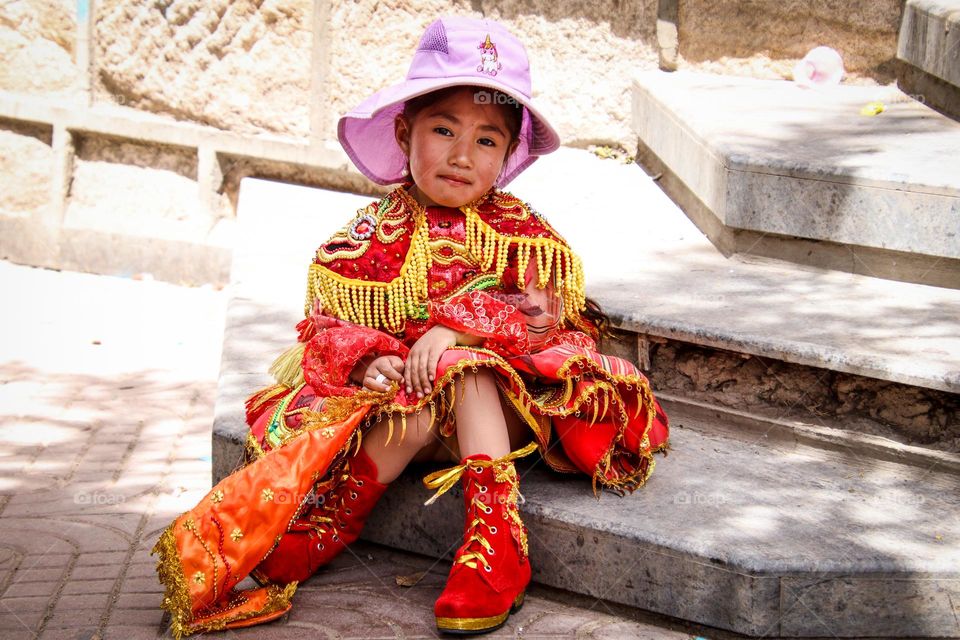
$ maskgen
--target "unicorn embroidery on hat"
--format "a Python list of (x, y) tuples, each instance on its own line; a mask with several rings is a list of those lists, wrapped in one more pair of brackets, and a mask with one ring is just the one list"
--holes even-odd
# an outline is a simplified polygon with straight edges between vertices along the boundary
[(487, 34), (485, 41), (477, 47), (480, 51), (481, 63), (476, 70), (494, 77), (503, 66), (498, 61), (498, 55), (496, 46), (491, 40), (489, 34)]

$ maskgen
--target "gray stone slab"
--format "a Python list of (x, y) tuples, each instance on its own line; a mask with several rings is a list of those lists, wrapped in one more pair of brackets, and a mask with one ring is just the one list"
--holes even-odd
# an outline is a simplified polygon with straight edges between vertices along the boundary
[(245, 401), (254, 391), (273, 383), (272, 378), (266, 372), (258, 374), (237, 374), (221, 373), (218, 383), (212, 435), (212, 484), (215, 484), (235, 470), (243, 460), (244, 446), (248, 432), (245, 419)]
[(897, 57), (955, 86), (960, 87), (960, 3), (956, 0), (908, 0), (905, 5), (899, 35)]
[(788, 577), (782, 579), (782, 601), (783, 616), (780, 620), (780, 634), (786, 637), (804, 636), (817, 637), (847, 637), (861, 635), (863, 619), (871, 619), (874, 627), (884, 628), (890, 637), (956, 637), (960, 632), (955, 603), (960, 601), (960, 575), (948, 578), (918, 574), (905, 579), (884, 575), (842, 576)]
[[(856, 449), (827, 451), (799, 442), (735, 439), (699, 419), (673, 414), (673, 451), (659, 465), (648, 485), (633, 496), (593, 498), (586, 477), (558, 476), (537, 463), (524, 467), (523, 492), (537, 582), (753, 635), (778, 635), (803, 626), (784, 580), (811, 581), (846, 576), (850, 586), (825, 596), (823, 616), (846, 616), (835, 604), (846, 601), (857, 613), (840, 627), (850, 634), (889, 637), (880, 619), (865, 612), (871, 586), (879, 579), (921, 592), (934, 579), (949, 587), (960, 569), (960, 526), (957, 522), (960, 481), (956, 475), (895, 462), (874, 460)], [(589, 287), (616, 313), (618, 299), (644, 312), (660, 309), (665, 326), (684, 329), (686, 319), (711, 331), (735, 317), (738, 305), (754, 302), (742, 315), (752, 314), (760, 329), (743, 340), (747, 350), (771, 334), (785, 336), (769, 346), (786, 354), (798, 352), (792, 333), (809, 324), (829, 325), (824, 342), (846, 332), (869, 338), (863, 318), (901, 317), (877, 326), (867, 353), (916, 357), (916, 346), (888, 343), (881, 339), (922, 325), (931, 344), (949, 345), (950, 319), (917, 315), (954, 303), (915, 285), (845, 297), (869, 279), (833, 281), (827, 273), (803, 280), (802, 270), (766, 271), (767, 266), (724, 261), (650, 181), (634, 180), (624, 194), (609, 188), (640, 169), (603, 163), (584, 154), (563, 153), (557, 163), (524, 175), (517, 192), (532, 200), (587, 258)], [(302, 273), (323, 230), (289, 225), (318, 224), (335, 230), (366, 198), (247, 179), (240, 193), (257, 194), (241, 202), (240, 231), (214, 431), (214, 473), (225, 474), (239, 458), (243, 439), (243, 399), (270, 380), (264, 369), (293, 335), (292, 325), (302, 312)], [(428, 509), (421, 506), (428, 496), (415, 470), (392, 485), (365, 532), (366, 539), (436, 557), (450, 557), (460, 542), (462, 515), (459, 488)], [(955, 634), (937, 600), (889, 601), (890, 610), (930, 636)], [(586, 196), (572, 196), (549, 187), (568, 178), (592, 185)], [(281, 240), (300, 228), (298, 240), (307, 256), (289, 257)], [(831, 317), (804, 317), (802, 311), (832, 297)], [(739, 272), (720, 280), (723, 264)], [(725, 317), (718, 313), (718, 303), (731, 302)], [(590, 210), (592, 225), (582, 225), (584, 210)], [(283, 198), (293, 189), (295, 207)], [(834, 344), (843, 351), (856, 340)], [(859, 306), (859, 315), (838, 312)], [(314, 212), (334, 212), (328, 220)], [(878, 307), (865, 307), (877, 295)]]
[(646, 269), (588, 278), (589, 290), (623, 329), (815, 367), (950, 392), (960, 393), (960, 291), (878, 279), (859, 275), (808, 269), (769, 261), (721, 258), (710, 252), (694, 251), (649, 254)]
[[(633, 103), (633, 126), (639, 137), (691, 190), (722, 223), (734, 228), (950, 258), (960, 257), (960, 156), (960, 125), (892, 87), (840, 86), (813, 91), (803, 89), (789, 82), (682, 72), (641, 72), (635, 77)], [(872, 101), (883, 101), (888, 109), (876, 117), (860, 116), (860, 108)]]
[[(671, 454), (661, 459), (649, 483), (634, 495), (622, 498), (606, 494), (596, 501), (585, 478), (552, 474), (541, 462), (522, 465), (523, 514), (529, 529), (535, 580), (548, 585), (747, 634), (772, 636), (821, 635), (890, 637), (955, 635), (960, 630), (948, 604), (960, 575), (959, 476), (931, 469), (875, 460), (851, 450), (829, 451), (800, 442), (747, 440), (717, 435), (715, 426), (675, 413)], [(429, 494), (418, 481), (423, 468), (394, 483), (363, 535), (382, 544), (444, 558), (457, 548), (462, 516), (461, 495), (457, 489), (427, 509), (421, 506)]]

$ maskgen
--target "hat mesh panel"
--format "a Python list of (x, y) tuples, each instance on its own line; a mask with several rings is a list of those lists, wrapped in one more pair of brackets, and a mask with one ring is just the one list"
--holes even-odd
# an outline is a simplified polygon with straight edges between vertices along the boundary
[(448, 43), (443, 25), (440, 21), (436, 21), (427, 28), (420, 41), (418, 48), (419, 51), (435, 51), (445, 54), (449, 54)]

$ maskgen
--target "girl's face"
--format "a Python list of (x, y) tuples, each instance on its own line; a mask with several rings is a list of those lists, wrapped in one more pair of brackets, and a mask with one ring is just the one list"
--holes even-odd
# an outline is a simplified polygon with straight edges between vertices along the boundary
[(496, 182), (504, 162), (513, 145), (501, 106), (475, 100), (475, 89), (464, 87), (443, 99), (428, 105), (411, 118), (402, 115), (397, 118), (395, 131), (397, 142), (408, 158), (411, 176), (414, 183), (411, 193), (422, 206), (440, 205), (450, 207), (457, 207), (470, 203), (488, 191)]

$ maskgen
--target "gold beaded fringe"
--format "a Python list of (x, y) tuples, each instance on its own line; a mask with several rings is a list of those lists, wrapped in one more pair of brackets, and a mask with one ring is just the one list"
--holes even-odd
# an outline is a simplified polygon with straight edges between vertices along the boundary
[[(357, 280), (340, 275), (319, 264), (312, 264), (309, 269), (305, 313), (309, 313), (315, 300), (319, 300), (326, 313), (359, 324), (395, 333), (403, 330), (407, 318), (418, 315), (428, 300), (428, 275), (432, 262), (429, 246), (429, 235), (424, 213), (421, 209), (414, 216), (415, 229), (408, 254), (397, 278), (387, 282)], [(502, 235), (483, 221), (475, 209), (466, 206), (461, 208), (466, 217), (465, 248), (477, 261), (485, 273), (493, 267), (499, 280), (506, 269), (510, 247), (515, 247), (519, 274), (525, 273), (530, 260), (535, 260), (538, 268), (537, 287), (544, 288), (552, 276), (563, 297), (566, 318), (575, 323), (579, 320), (579, 312), (585, 308), (584, 277), (581, 260), (569, 248), (551, 238), (530, 238)]]

